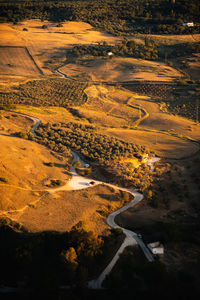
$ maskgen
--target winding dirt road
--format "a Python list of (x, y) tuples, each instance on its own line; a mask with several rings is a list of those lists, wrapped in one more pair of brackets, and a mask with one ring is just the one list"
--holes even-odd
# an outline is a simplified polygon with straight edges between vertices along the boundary
[[(142, 239), (138, 237), (137, 233), (126, 229), (122, 227), (115, 223), (115, 217), (126, 210), (132, 207), (138, 203), (143, 199), (143, 195), (135, 190), (126, 188), (120, 187), (100, 181), (94, 181), (96, 185), (101, 184), (130, 193), (134, 198), (134, 199), (126, 205), (122, 207), (116, 211), (110, 214), (107, 219), (107, 224), (112, 228), (120, 228), (126, 236), (122, 244), (111, 261), (108, 265), (103, 271), (97, 279), (93, 280), (88, 283), (88, 287), (94, 289), (102, 289), (102, 284), (105, 278), (111, 271), (119, 258), (121, 253), (123, 253), (124, 249), (128, 246), (139, 245), (144, 253), (144, 254), (150, 263), (154, 260), (153, 256), (142, 240)], [(73, 162), (80, 161), (81, 165), (85, 164), (80, 158), (77, 153), (71, 150), (72, 156), (73, 154), (73, 159), (72, 163), (70, 167), (70, 172), (72, 176), (71, 180), (63, 186), (53, 189), (48, 189), (48, 193), (54, 193), (59, 191), (70, 190), (78, 190), (90, 187), (90, 183), (91, 179), (82, 176), (78, 174), (73, 166)], [(153, 156), (153, 158), (149, 159), (147, 163), (149, 166), (152, 172), (154, 168), (154, 163), (160, 159)], [(35, 136), (35, 130), (40, 124), (40, 120), (35, 118), (31, 117), (35, 123), (31, 130), (31, 131)]]
[[(50, 193), (54, 193), (59, 191), (72, 190), (78, 190), (91, 187), (90, 182), (93, 180), (97, 186), (97, 184), (103, 184), (118, 190), (125, 191), (131, 194), (135, 198), (126, 205), (122, 207), (116, 211), (110, 214), (107, 219), (107, 224), (112, 228), (120, 228), (126, 236), (122, 244), (111, 261), (98, 278), (89, 282), (88, 287), (94, 289), (102, 289), (102, 283), (107, 275), (109, 274), (119, 258), (120, 255), (124, 250), (127, 246), (134, 245), (139, 245), (144, 253), (148, 261), (152, 262), (154, 259), (152, 255), (149, 250), (143, 242), (138, 236), (135, 232), (131, 231), (119, 226), (115, 221), (115, 217), (122, 212), (132, 207), (138, 203), (143, 199), (143, 195), (135, 190), (121, 187), (100, 181), (97, 181), (89, 178), (84, 177), (78, 174), (73, 166), (73, 162), (80, 161), (81, 165), (85, 164), (80, 158), (77, 153), (71, 150), (72, 156), (73, 154), (73, 159), (72, 163), (70, 167), (70, 172), (72, 176), (70, 180), (63, 186), (52, 189), (43, 190)], [(17, 113), (27, 117), (31, 119), (34, 123), (31, 129), (31, 133), (36, 137), (35, 129), (42, 123), (38, 118), (22, 113)], [(160, 159), (158, 158), (154, 157), (150, 159), (147, 162), (150, 167), (151, 172), (154, 168), (153, 165), (154, 163)], [(23, 210), (26, 208), (24, 206)]]

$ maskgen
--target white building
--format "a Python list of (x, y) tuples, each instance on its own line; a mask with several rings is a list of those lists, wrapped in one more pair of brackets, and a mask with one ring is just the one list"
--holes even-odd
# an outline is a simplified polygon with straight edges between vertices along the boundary
[(113, 53), (112, 52), (108, 52), (107, 55), (109, 56), (113, 56)]
[(164, 253), (164, 246), (158, 241), (159, 242), (149, 243), (147, 246), (150, 250), (152, 253), (152, 254), (157, 255), (163, 255)]
[(188, 22), (186, 23), (181, 24), (184, 26), (193, 27), (194, 27), (194, 22)]

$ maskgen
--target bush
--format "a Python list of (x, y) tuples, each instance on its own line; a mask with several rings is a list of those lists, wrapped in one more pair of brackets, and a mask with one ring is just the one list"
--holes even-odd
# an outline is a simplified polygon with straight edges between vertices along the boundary
[(73, 165), (75, 168), (79, 168), (81, 165), (80, 161), (78, 160), (74, 162)]
[(120, 228), (113, 228), (112, 230), (111, 228), (111, 233), (112, 233), (116, 236), (118, 236), (122, 234), (123, 234), (123, 230)]
[(28, 136), (26, 132), (20, 131), (19, 132), (15, 132), (14, 135), (14, 136), (25, 139), (28, 139)]
[(11, 222), (11, 220), (7, 218), (0, 218), (0, 227), (5, 226), (9, 226)]
[(129, 200), (129, 193), (125, 191), (120, 191), (121, 197), (120, 195), (121, 200), (123, 203), (127, 203)]
[(62, 181), (60, 180), (56, 180), (52, 179), (49, 185), (46, 186), (51, 187), (57, 187), (62, 185)]
[(85, 172), (85, 176), (90, 176), (92, 172), (91, 168), (87, 168), (89, 169), (85, 169), (84, 174)]
[(55, 163), (54, 162), (50, 162), (45, 164), (50, 167), (54, 167), (55, 165)]
[(153, 198), (149, 201), (149, 205), (154, 208), (158, 208), (158, 202), (156, 198), (155, 197)]
[(107, 217), (108, 216), (108, 212), (107, 212), (103, 210), (99, 210), (98, 212), (104, 217)]
[(0, 177), (0, 182), (7, 183), (8, 183), (8, 180), (4, 177)]

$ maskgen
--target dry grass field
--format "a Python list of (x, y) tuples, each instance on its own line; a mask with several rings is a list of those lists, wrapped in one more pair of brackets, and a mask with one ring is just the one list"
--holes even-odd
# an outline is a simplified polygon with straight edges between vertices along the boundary
[[(98, 126), (101, 133), (106, 133), (130, 142), (141, 144), (147, 146), (157, 154), (162, 157), (179, 158), (195, 153), (199, 149), (196, 144), (182, 138), (187, 137), (196, 140), (200, 140), (200, 133), (199, 126), (192, 121), (185, 118), (167, 113), (163, 113), (160, 109), (159, 104), (152, 102), (149, 97), (141, 96), (127, 90), (118, 88), (100, 85), (96, 86), (92, 85), (86, 89), (88, 100), (82, 107), (75, 107), (79, 115), (73, 115), (65, 109), (61, 108), (46, 108), (44, 109), (25, 106), (17, 106), (18, 110), (23, 112), (32, 114), (38, 117), (44, 122), (68, 122), (72, 121), (86, 123), (91, 123)], [(149, 116), (138, 125), (138, 130), (129, 130), (128, 128), (132, 126), (134, 120), (138, 118), (138, 110), (127, 106), (127, 103), (143, 108), (149, 113)], [(105, 132), (105, 126), (108, 128)]]
[(131, 97), (133, 97), (133, 93), (124, 92), (123, 90), (112, 87), (108, 87), (101, 85), (95, 86), (93, 85), (88, 87), (85, 91), (88, 97), (87, 101), (84, 105), (80, 107), (75, 107), (79, 114), (83, 118), (94, 124), (103, 126), (118, 127), (128, 126), (132, 124), (136, 120), (138, 119), (139, 115), (139, 110), (130, 107), (126, 105)]
[(41, 72), (26, 48), (22, 47), (8, 47), (4, 46), (6, 47), (0, 47), (0, 75), (6, 75), (23, 76), (25, 77), (30, 76), (34, 76), (36, 77), (41, 75)]
[(38, 107), (23, 105), (15, 105), (16, 108), (15, 109), (16, 112), (21, 112), (30, 115), (32, 115), (39, 118), (43, 123), (47, 123), (47, 122), (51, 123), (66, 122), (75, 121), (79, 121), (79, 118), (75, 118), (68, 110), (62, 107)]
[(76, 64), (69, 63), (58, 70), (70, 77), (80, 76), (81, 74), (85, 74), (89, 75), (92, 81), (107, 82), (116, 82), (141, 81), (165, 81), (170, 82), (182, 76), (180, 72), (170, 67), (163, 63), (156, 62), (143, 60), (142, 59), (114, 57), (110, 59), (99, 57), (101, 58), (84, 58), (77, 60)]
[[(153, 40), (158, 44), (165, 44), (170, 45), (182, 43), (191, 42), (191, 43), (200, 41), (200, 34), (186, 35), (166, 35), (168, 34), (158, 35), (148, 34), (148, 37), (152, 40)], [(146, 35), (141, 34), (138, 34), (129, 38), (132, 39), (135, 41), (137, 41), (144, 42)]]
[(29, 131), (31, 127), (33, 122), (29, 118), (20, 116), (17, 114), (9, 112), (3, 111), (0, 114), (1, 117), (0, 122), (0, 133), (3, 134), (7, 134), (5, 135), (11, 134), (17, 131)]
[(103, 216), (99, 212), (103, 210), (107, 211), (110, 205), (114, 211), (121, 204), (118, 200), (119, 192), (105, 186), (97, 185), (98, 186), (78, 191), (59, 192), (52, 194), (45, 195), (37, 205), (33, 208), (29, 207), (21, 214), (16, 213), (12, 215), (14, 219), (25, 226), (29, 231), (34, 232), (48, 230), (66, 231), (71, 229), (71, 227), (81, 220), (86, 222), (88, 228), (100, 234), (108, 227)]
[[(106, 130), (100, 128), (99, 131), (104, 134), (108, 134), (119, 138), (123, 140), (144, 145), (155, 152), (158, 155), (162, 157), (179, 158), (194, 154), (199, 149), (198, 145), (182, 138), (185, 137), (195, 140), (200, 140), (200, 133), (199, 126), (192, 121), (182, 117), (162, 112), (159, 104), (155, 103), (148, 97), (138, 95), (128, 90), (106, 86), (98, 86), (91, 86), (86, 89), (88, 100), (86, 104), (81, 108), (77, 108), (81, 115), (90, 120), (94, 124), (102, 126), (109, 126), (115, 128)], [(138, 110), (129, 107), (129, 110), (126, 104), (129, 104), (143, 108), (149, 113), (148, 117), (140, 123), (137, 130), (122, 129), (125, 111), (124, 107), (127, 108), (126, 116), (127, 124), (126, 122), (127, 127), (131, 126), (131, 120), (138, 119)], [(122, 119), (118, 120), (110, 115), (108, 120), (108, 113), (113, 112), (112, 106), (117, 107), (118, 104), (121, 110), (120, 114), (121, 118)]]
[[(93, 30), (92, 26), (86, 23), (80, 22), (64, 22), (61, 27), (57, 27), (55, 23), (51, 23), (47, 21), (34, 20), (30, 20), (22, 22), (18, 25), (13, 25), (8, 23), (0, 24), (0, 38), (2, 46), (26, 46), (38, 65), (46, 75), (51, 75), (52, 73), (46, 66), (51, 60), (53, 67), (55, 62), (58, 66), (65, 61), (66, 56), (65, 54), (66, 48), (79, 44), (88, 44), (106, 41), (109, 43), (114, 44), (119, 41), (119, 39), (108, 34)], [(41, 28), (44, 24), (48, 27), (45, 29)], [(22, 30), (26, 27), (27, 31)]]
[(129, 142), (133, 142), (147, 147), (156, 153), (156, 155), (160, 157), (175, 158), (179, 159), (188, 156), (192, 155), (199, 150), (199, 146), (193, 143), (179, 138), (174, 136), (161, 133), (148, 131), (138, 130), (124, 130), (107, 130), (105, 133), (118, 138), (125, 141)]
[[(30, 141), (11, 136), (16, 131), (29, 131), (32, 123), (28, 118), (15, 115), (14, 113), (3, 112), (0, 121), (0, 177), (7, 181), (0, 181), (0, 210), (14, 210), (26, 207), (20, 211), (10, 213), (9, 216), (23, 225), (30, 231), (53, 230), (64, 231), (69, 229), (80, 220), (86, 221), (89, 227), (98, 233), (102, 233), (107, 227), (104, 217), (99, 212), (103, 210), (107, 212), (110, 208), (115, 209), (121, 204), (118, 200), (119, 192), (104, 186), (96, 186), (92, 188), (79, 191), (63, 191), (50, 194), (44, 191), (51, 179), (59, 179), (65, 183), (69, 178), (68, 168), (69, 158), (63, 159), (43, 146)], [(78, 113), (59, 107), (36, 107), (16, 105), (16, 111), (23, 112), (38, 117), (43, 123), (76, 122), (95, 125), (98, 132), (120, 138), (125, 141), (144, 145), (161, 157), (176, 159), (195, 154), (200, 148), (197, 144), (182, 138), (186, 136), (195, 140), (200, 140), (200, 128), (192, 121), (161, 111), (160, 104), (155, 103), (153, 98), (142, 96), (122, 88), (100, 85), (92, 85), (85, 90), (89, 100), (81, 107), (73, 107)], [(45, 76), (52, 75), (54, 70), (65, 62), (66, 58), (65, 53), (67, 48), (80, 44), (90, 44), (105, 41), (111, 44), (117, 43), (121, 39), (94, 30), (89, 24), (81, 22), (65, 22), (61, 28), (52, 23), (35, 20), (28, 20), (18, 25), (0, 24), (0, 38), (2, 42), (0, 49), (0, 84), (5, 85), (27, 80), (27, 76), (38, 79), (41, 75), (37, 66), (43, 71)], [(104, 81), (123, 82), (138, 80), (165, 81), (171, 82), (182, 76), (180, 72), (162, 63), (146, 61), (139, 59), (114, 57), (113, 59), (94, 58), (77, 60), (77, 64), (68, 64), (59, 69), (71, 77), (86, 73), (95, 81), (104, 82)], [(170, 44), (192, 41), (191, 37), (177, 36), (150, 36), (158, 42)], [(147, 111), (150, 115), (137, 126), (134, 130), (133, 125), (140, 115), (139, 107)], [(197, 75), (198, 71), (197, 59), (188, 63)], [(139, 42), (144, 42), (144, 36), (138, 35), (135, 39)], [(55, 167), (47, 167), (47, 162), (55, 162)], [(125, 218), (130, 219), (128, 211)], [(41, 28), (44, 24), (48, 28)], [(158, 214), (154, 213), (157, 219)], [(26, 52), (26, 47), (30, 53)]]
[[(0, 184), (0, 205), (2, 210), (18, 209), (38, 198), (40, 195), (39, 191), (46, 189), (46, 184), (48, 184), (51, 179), (56, 179), (65, 180), (69, 178), (66, 172), (65, 168), (67, 164), (67, 160), (60, 160), (51, 154), (49, 150), (42, 146), (32, 142), (13, 137), (0, 135), (1, 148), (0, 159), (0, 177), (6, 179), (6, 183), (2, 182)], [(45, 164), (49, 162), (55, 162), (55, 167), (49, 167)]]
[[(0, 210), (9, 210), (22, 208), (22, 207), (39, 199), (41, 195), (40, 191), (44, 190), (51, 179), (56, 179), (65, 180), (69, 178), (66, 168), (68, 164), (68, 159), (63, 159), (56, 155), (54, 155), (45, 147), (27, 140), (22, 139), (9, 135), (17, 131), (22, 131), (29, 130), (32, 123), (26, 118), (18, 115), (17, 117), (12, 113), (3, 113), (0, 122), (0, 142), (1, 146), (0, 157), (0, 177), (6, 180), (6, 182), (0, 180)], [(54, 167), (48, 167), (45, 163), (52, 162), (56, 163)]]
[(145, 108), (148, 111), (149, 115), (149, 117), (141, 122), (139, 127), (141, 128), (139, 129), (145, 129), (161, 131), (166, 131), (170, 133), (176, 133), (179, 135), (186, 136), (192, 139), (199, 141), (200, 139), (200, 132), (199, 125), (198, 125), (193, 121), (180, 116), (171, 114), (166, 112), (163, 112), (163, 108), (161, 111), (160, 107), (162, 107), (162, 103), (158, 104), (154, 102), (148, 98), (139, 97), (135, 96), (137, 97), (134, 97), (134, 101), (130, 102)]
[[(39, 144), (12, 136), (11, 134), (17, 131), (29, 131), (32, 125), (32, 121), (25, 117), (9, 112), (2, 112), (0, 123), (0, 142), (1, 146), (0, 159), (0, 178), (5, 180), (0, 180), (0, 216), (6, 216), (22, 224), (29, 230), (33, 232), (45, 230), (53, 230), (64, 231), (68, 230), (79, 221), (83, 220), (87, 223), (88, 227), (100, 234), (108, 227), (105, 222), (105, 218), (100, 213), (100, 211), (107, 211), (111, 209), (115, 210), (120, 205), (119, 196), (119, 191), (113, 189), (105, 186), (97, 186), (92, 188), (74, 192), (66, 191), (51, 193), (45, 191), (51, 179), (59, 179), (66, 183), (69, 178), (68, 168), (69, 164), (69, 158), (65, 159), (47, 149)], [(56, 114), (56, 107), (54, 113), (59, 120), (66, 120), (66, 114), (62, 111)], [(49, 116), (49, 112), (47, 108), (47, 112), (43, 112), (44, 120), (46, 115)], [(53, 162), (55, 166), (51, 167), (46, 165), (49, 162)], [(26, 113), (34, 114), (29, 107), (29, 111), (25, 110)], [(35, 111), (39, 111), (42, 117), (42, 110), (35, 108)], [(53, 107), (49, 109), (53, 112)]]

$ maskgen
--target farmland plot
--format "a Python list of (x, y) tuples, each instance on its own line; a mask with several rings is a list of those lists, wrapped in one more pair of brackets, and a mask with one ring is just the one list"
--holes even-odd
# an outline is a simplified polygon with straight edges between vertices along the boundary
[(32, 57), (29, 53), (26, 47), (9, 47), (4, 46), (6, 47), (0, 47), (0, 74), (3, 75), (13, 75), (13, 76), (17, 75), (22, 76), (37, 76), (42, 74), (39, 68)]

